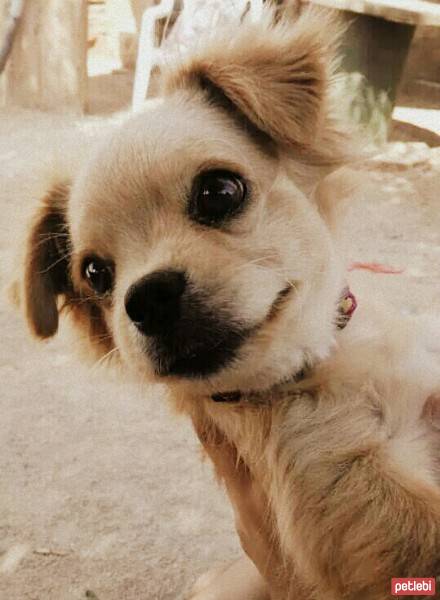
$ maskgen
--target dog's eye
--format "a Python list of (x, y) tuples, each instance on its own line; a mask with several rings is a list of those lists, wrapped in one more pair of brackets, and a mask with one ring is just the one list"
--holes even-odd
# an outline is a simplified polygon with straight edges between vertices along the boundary
[(247, 195), (247, 191), (246, 184), (240, 176), (231, 172), (224, 170), (212, 170), (200, 174), (194, 181), (188, 210), (191, 218), (202, 224), (212, 226), (219, 226), (230, 217), (238, 213), (242, 208)]
[(85, 259), (82, 266), (82, 274), (97, 295), (103, 296), (111, 291), (113, 286), (114, 272), (114, 267), (112, 263), (98, 257), (94, 256)]

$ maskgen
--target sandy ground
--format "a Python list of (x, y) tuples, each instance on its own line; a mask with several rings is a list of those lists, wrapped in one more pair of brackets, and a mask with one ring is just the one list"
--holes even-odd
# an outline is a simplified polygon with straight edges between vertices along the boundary
[[(98, 369), (81, 367), (71, 353), (68, 338), (63, 334), (52, 343), (39, 345), (30, 342), (19, 317), (2, 301), (0, 308), (0, 412), (0, 598), (10, 600), (81, 600), (95, 594), (99, 600), (174, 600), (182, 598), (196, 576), (214, 564), (238, 555), (239, 549), (233, 530), (232, 514), (222, 491), (215, 485), (209, 465), (201, 463), (196, 442), (187, 421), (171, 416), (160, 389), (139, 390), (122, 382), (108, 381)], [(354, 205), (345, 236), (350, 261), (378, 261), (403, 270), (399, 275), (380, 275), (357, 270), (349, 275), (353, 290), (362, 296), (362, 288), (374, 286), (390, 302), (391, 310), (440, 311), (440, 150), (420, 145), (389, 145), (385, 154), (365, 168), (365, 180), (369, 183), (366, 202)], [(63, 153), (66, 131), (75, 127), (68, 118), (17, 112), (0, 116), (0, 286), (6, 282), (6, 268), (16, 241), (16, 228), (35, 201), (26, 182), (45, 164), (49, 153)], [(107, 124), (106, 117), (88, 118), (79, 125), (91, 135)], [(439, 111), (433, 117), (439, 123)]]

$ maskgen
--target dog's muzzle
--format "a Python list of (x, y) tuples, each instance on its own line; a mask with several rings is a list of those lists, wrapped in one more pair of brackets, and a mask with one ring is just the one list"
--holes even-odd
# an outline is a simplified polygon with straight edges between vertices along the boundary
[(192, 285), (183, 271), (156, 271), (141, 279), (128, 289), (125, 299), (125, 308), (128, 316), (139, 332), (145, 336), (145, 348), (153, 363), (157, 374), (161, 376), (179, 376), (189, 378), (198, 378), (212, 375), (228, 365), (233, 361), (240, 346), (249, 335), (252, 330), (237, 322), (225, 309), (216, 311), (212, 310), (206, 293), (196, 289)]

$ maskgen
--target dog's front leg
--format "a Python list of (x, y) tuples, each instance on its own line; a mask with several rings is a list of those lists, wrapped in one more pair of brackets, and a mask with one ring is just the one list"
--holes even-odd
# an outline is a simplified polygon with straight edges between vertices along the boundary
[[(209, 589), (211, 595), (194, 596), (201, 600), (235, 600), (311, 600), (310, 589), (303, 588), (293, 575), (292, 567), (281, 555), (275, 525), (266, 495), (261, 486), (242, 459), (238, 457), (236, 448), (228, 441), (218, 429), (211, 427), (208, 432), (194, 422), (196, 431), (205, 451), (213, 463), (218, 477), (224, 484), (235, 513), (236, 527), (243, 549), (250, 559), (242, 559), (211, 581)], [(227, 578), (237, 582), (233, 596)], [(225, 591), (224, 595), (219, 595), (219, 591)]]

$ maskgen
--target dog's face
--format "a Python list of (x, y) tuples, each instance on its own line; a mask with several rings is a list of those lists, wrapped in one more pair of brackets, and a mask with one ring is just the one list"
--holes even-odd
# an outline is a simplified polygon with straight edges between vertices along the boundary
[(315, 202), (305, 193), (318, 184), (322, 165), (341, 158), (328, 111), (329, 47), (318, 31), (322, 24), (309, 17), (299, 22), (291, 33), (284, 26), (242, 25), (235, 39), (224, 46), (217, 40), (165, 76), (167, 89), (162, 101), (131, 118), (107, 137), (73, 181), (49, 192), (32, 225), (26, 259), (23, 295), (28, 318), (36, 335), (47, 338), (57, 330), (60, 298), (64, 298), (77, 326), (88, 331), (90, 343), (102, 353), (117, 352), (123, 362), (143, 377), (179, 386), (191, 385), (192, 394), (269, 386), (301, 369), (305, 360), (326, 352), (332, 341), (337, 298), (342, 284), (329, 233)]

